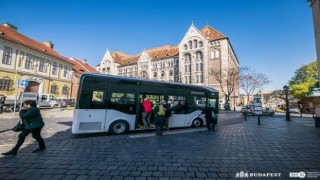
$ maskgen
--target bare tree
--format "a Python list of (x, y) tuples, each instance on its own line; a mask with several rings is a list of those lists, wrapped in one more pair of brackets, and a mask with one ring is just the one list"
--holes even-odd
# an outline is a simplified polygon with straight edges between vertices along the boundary
[(210, 75), (212, 75), (214, 79), (218, 81), (220, 85), (221, 90), (225, 96), (226, 98), (226, 102), (229, 102), (231, 94), (233, 93), (236, 87), (239, 83), (239, 70), (234, 67), (230, 69), (224, 69), (221, 71), (214, 71), (214, 69), (211, 69), (210, 71)]
[(271, 82), (268, 77), (261, 73), (258, 73), (254, 70), (246, 66), (240, 68), (240, 86), (245, 92), (247, 96), (247, 104), (249, 101), (249, 96), (252, 95), (260, 90), (266, 85), (270, 83)]

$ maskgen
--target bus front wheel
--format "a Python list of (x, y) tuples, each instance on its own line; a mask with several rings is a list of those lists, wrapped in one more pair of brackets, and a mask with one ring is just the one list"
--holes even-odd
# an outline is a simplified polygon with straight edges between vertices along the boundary
[(128, 131), (129, 127), (128, 123), (126, 121), (122, 120), (119, 120), (114, 122), (110, 125), (110, 129), (109, 129), (111, 134), (117, 135), (124, 134)]
[(201, 127), (203, 123), (202, 120), (203, 119), (197, 118), (195, 119), (194, 119), (192, 123), (192, 127)]

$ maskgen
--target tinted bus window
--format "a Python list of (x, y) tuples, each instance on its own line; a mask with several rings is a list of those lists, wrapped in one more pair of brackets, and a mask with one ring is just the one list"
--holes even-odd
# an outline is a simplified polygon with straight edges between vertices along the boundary
[(177, 114), (184, 114), (185, 112), (185, 97), (183, 96), (168, 96), (168, 101), (171, 105), (172, 111), (172, 113)]

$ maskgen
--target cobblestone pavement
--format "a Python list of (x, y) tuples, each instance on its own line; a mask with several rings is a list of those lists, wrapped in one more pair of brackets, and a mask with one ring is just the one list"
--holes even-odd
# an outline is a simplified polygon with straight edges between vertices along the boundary
[[(70, 132), (72, 116), (61, 118), (45, 118), (46, 124), (43, 133), (47, 146), (47, 151), (35, 154), (30, 152), (38, 145), (30, 138), (15, 157), (0, 156), (0, 179), (164, 179), (231, 179), (241, 175), (252, 175), (256, 179), (265, 179), (268, 174), (275, 179), (289, 179), (289, 172), (308, 172), (307, 177), (311, 177), (311, 173), (320, 173), (320, 129), (314, 127), (312, 118), (306, 118), (292, 117), (292, 122), (285, 121), (284, 116), (266, 117), (261, 117), (261, 125), (257, 125), (257, 117), (253, 116), (248, 117), (246, 122), (239, 112), (221, 112), (220, 117), (220, 123), (215, 132), (208, 132), (203, 128), (196, 129), (192, 128), (173, 130), (162, 136), (147, 136), (155, 132), (137, 132), (118, 136), (100, 135), (87, 135), (75, 138)], [(10, 131), (0, 132), (0, 152), (9, 150), (16, 141), (17, 134)], [(8, 119), (1, 119), (0, 123), (7, 124)], [(142, 135), (133, 138), (137, 133)]]

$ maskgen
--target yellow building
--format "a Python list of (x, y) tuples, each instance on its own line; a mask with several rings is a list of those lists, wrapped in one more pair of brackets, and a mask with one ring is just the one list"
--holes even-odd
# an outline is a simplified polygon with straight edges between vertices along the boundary
[(56, 98), (65, 98), (70, 97), (72, 70), (73, 63), (72, 60), (62, 56), (53, 49), (53, 43), (49, 42), (41, 43), (27, 37), (17, 32), (17, 28), (14, 26), (6, 23), (1, 25), (0, 26), (0, 94), (4, 94), (9, 99), (14, 99), (15, 95), (20, 93), (22, 88), (17, 85), (21, 84), (21, 80), (28, 80), (28, 86), (25, 87), (25, 92), (32, 92), (53, 94)]

